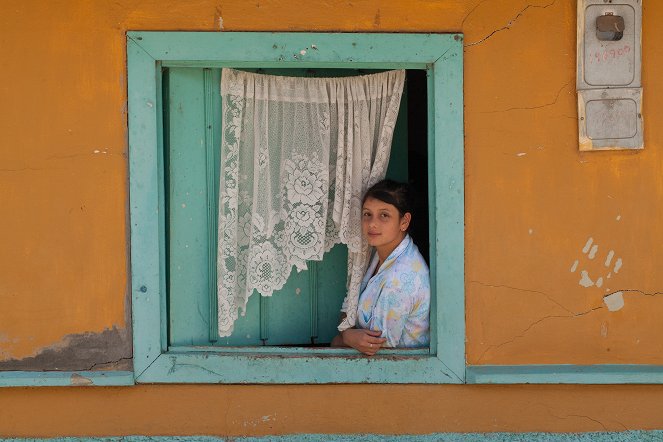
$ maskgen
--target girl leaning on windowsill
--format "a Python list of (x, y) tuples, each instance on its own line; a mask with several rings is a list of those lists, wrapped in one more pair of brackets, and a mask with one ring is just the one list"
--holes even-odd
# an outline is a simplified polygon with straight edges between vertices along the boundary
[(412, 217), (411, 192), (408, 185), (384, 179), (370, 188), (363, 197), (362, 218), (362, 233), (374, 251), (367, 270), (362, 281), (355, 327), (343, 331), (332, 340), (331, 346), (349, 346), (367, 355), (374, 355), (381, 347), (415, 348), (429, 346), (429, 330), (430, 293), (429, 268), (408, 233)]

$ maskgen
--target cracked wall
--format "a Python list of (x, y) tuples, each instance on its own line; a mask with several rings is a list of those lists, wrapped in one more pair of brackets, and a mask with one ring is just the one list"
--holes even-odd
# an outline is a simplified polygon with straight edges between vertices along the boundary
[[(127, 369), (131, 354), (128, 255), (125, 31), (132, 30), (418, 32), (464, 32), (467, 360), (473, 364), (578, 363), (662, 363), (663, 277), (656, 272), (663, 252), (661, 146), (663, 82), (657, 79), (663, 56), (654, 44), (663, 38), (655, 24), (663, 15), (663, 3), (652, 0), (643, 3), (643, 64), (645, 151), (578, 153), (575, 85), (575, 2), (565, 0), (327, 1), (305, 6), (294, 0), (156, 2), (152, 0), (33, 2), (6, 0), (0, 8), (4, 58), (22, 61), (4, 66), (0, 101), (4, 106), (0, 134), (0, 199), (3, 203), (0, 294), (0, 370)], [(429, 433), (439, 431), (591, 431), (660, 428), (663, 423), (657, 411), (663, 388), (644, 386), (218, 386), (153, 386), (124, 388), (0, 390), (0, 408), (7, 411), (0, 420), (0, 434), (32, 436), (134, 434), (199, 434), (248, 435), (323, 432)], [(380, 405), (359, 416), (346, 404), (363, 402), (368, 395)], [(613, 250), (610, 266), (604, 265)]]
[(653, 296), (663, 290), (663, 279), (657, 269), (663, 253), (663, 230), (656, 224), (663, 214), (663, 179), (660, 173), (661, 156), (660, 111), (652, 105), (663, 92), (654, 74), (661, 65), (661, 57), (653, 46), (661, 35), (651, 24), (661, 12), (657, 3), (645, 1), (643, 24), (643, 84), (648, 103), (644, 108), (646, 149), (642, 152), (578, 153), (575, 81), (575, 2), (552, 0), (536, 2), (509, 2), (509, 7), (495, 8), (496, 2), (478, 2), (464, 20), (465, 39), (466, 197), (466, 277), (467, 359), (469, 364), (663, 364), (663, 323), (657, 320), (663, 313), (663, 297)]

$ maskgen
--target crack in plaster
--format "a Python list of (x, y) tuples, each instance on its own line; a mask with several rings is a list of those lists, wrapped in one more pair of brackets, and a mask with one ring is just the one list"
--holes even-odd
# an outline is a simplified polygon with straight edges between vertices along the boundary
[(481, 282), (482, 281), (468, 281), (471, 283), (475, 283), (486, 287), (497, 288), (506, 288), (519, 291), (534, 293), (540, 294), (544, 296), (552, 302), (564, 310), (573, 315), (577, 314), (563, 305), (554, 299), (549, 295), (545, 293), (540, 291), (515, 287), (504, 285), (493, 285)]
[(106, 150), (94, 150), (96, 151), (84, 153), (68, 154), (52, 155), (46, 158), (48, 160), (62, 160), (75, 158), (80, 157), (87, 157), (93, 155), (97, 156), (101, 155), (110, 156), (120, 156), (126, 159), (126, 153), (122, 152), (121, 153), (109, 152)]
[[(528, 107), (513, 107), (505, 109), (500, 110), (482, 111), (477, 113), (486, 114), (506, 112), (514, 110), (530, 110), (539, 109), (547, 107), (554, 106), (557, 102), (563, 90), (567, 88), (573, 81), (569, 81), (562, 86), (557, 92), (553, 101), (552, 102), (540, 105)], [(577, 118), (573, 117), (574, 121)]]
[(460, 28), (462, 29), (466, 21), (469, 17), (476, 9), (487, 1), (489, 0), (482, 0), (473, 7), (466, 15), (463, 19), (461, 23)]
[(531, 324), (524, 330), (519, 334), (508, 340), (499, 344), (490, 345), (483, 351), (481, 355), (477, 360), (476, 364), (478, 364), (485, 356), (489, 351), (500, 348), (504, 346), (512, 343), (519, 339), (524, 338), (527, 333), (534, 327), (544, 322), (549, 319), (556, 319), (573, 318), (580, 317), (584, 316), (593, 312), (604, 308), (604, 306), (599, 306), (583, 312), (567, 315), (549, 315), (544, 317), (537, 320)]
[(613, 312), (621, 310), (625, 306), (624, 295), (628, 293), (634, 293), (646, 296), (654, 297), (663, 294), (663, 292), (655, 292), (651, 293), (645, 292), (641, 290), (635, 289), (623, 289), (614, 291), (603, 296), (603, 302), (607, 307), (609, 311)]
[(655, 292), (651, 293), (645, 292), (641, 290), (635, 289), (619, 289), (621, 290), (616, 290), (611, 293), (605, 295), (604, 298), (611, 295), (616, 293), (619, 292), (627, 293), (628, 292), (635, 292), (645, 296), (654, 296), (663, 295), (663, 292)]
[(589, 420), (598, 424), (602, 427), (604, 431), (608, 431), (608, 430), (607, 426), (600, 421), (587, 415), (569, 414), (562, 416), (557, 415), (548, 410), (549, 415), (562, 420), (570, 418), (583, 418)]
[[(530, 8), (540, 8), (544, 9), (549, 7), (556, 3), (556, 0), (554, 0), (546, 5), (533, 5), (529, 4), (524, 8), (512, 19), (504, 26), (493, 31), (490, 34), (476, 42), (466, 44), (465, 47), (469, 47), (477, 45), (487, 40), (497, 33), (506, 30), (510, 29), (521, 16)], [(470, 13), (475, 9), (475, 7)]]
[[(569, 414), (562, 416), (555, 414), (550, 406), (546, 405), (547, 404), (538, 403), (541, 407), (545, 408), (548, 414), (556, 418), (561, 419), (567, 419), (573, 417), (580, 418), (584, 418), (597, 423), (602, 426), (605, 431), (609, 431), (606, 425), (599, 420), (586, 415), (573, 414)], [(626, 432), (630, 429), (620, 421), (613, 418), (609, 421), (619, 424)]]
[(24, 168), (10, 169), (0, 169), (0, 172), (13, 172), (32, 171), (39, 171), (48, 170), (48, 168), (40, 168), (26, 167), (22, 167)]
[(102, 366), (112, 364), (120, 364), (121, 362), (132, 361), (134, 355), (130, 355), (130, 356), (112, 360), (108, 361), (95, 363), (85, 370), (83, 371), (92, 371), (95, 367), (100, 366)]

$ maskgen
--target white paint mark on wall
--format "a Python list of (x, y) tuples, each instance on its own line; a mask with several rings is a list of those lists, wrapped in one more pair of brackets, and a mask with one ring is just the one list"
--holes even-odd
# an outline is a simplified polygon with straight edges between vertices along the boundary
[(616, 217), (616, 221), (620, 221), (621, 219), (621, 215), (619, 215)]
[(251, 419), (247, 420), (242, 423), (244, 427), (250, 426), (255, 428), (259, 425), (272, 421), (276, 421), (276, 413), (273, 414), (275, 415), (264, 415), (262, 416), (258, 419)]
[(521, 157), (527, 155), (527, 153), (525, 152), (520, 152), (516, 154), (516, 156)]
[(223, 19), (220, 15), (218, 20), (219, 22), (219, 29), (222, 30), (223, 30), (224, 25), (223, 24)]
[(307, 52), (307, 51), (303, 49), (303, 50), (300, 51), (300, 55), (304, 56)]
[(575, 260), (570, 270), (572, 273), (575, 272), (578, 266), (579, 262), (578, 260)]
[(317, 50), (318, 49), (316, 44), (311, 44), (311, 48), (314, 50)]
[(618, 273), (622, 266), (622, 259), (620, 258), (618, 258), (615, 263), (614, 270), (613, 268), (614, 273)]
[[(578, 262), (583, 259), (575, 260), (570, 270), (573, 273), (580, 268), (581, 278), (579, 281), (579, 285), (588, 288), (594, 286), (601, 288), (607, 280), (611, 278), (613, 272), (617, 273), (622, 265), (622, 261), (619, 257), (614, 263), (614, 269), (609, 270), (615, 256), (614, 250), (609, 250), (604, 261), (604, 266), (609, 268), (607, 276), (593, 267), (588, 267), (594, 275), (594, 280), (589, 276), (589, 272), (587, 269), (583, 269), (584, 265)], [(586, 255), (589, 260), (594, 259), (597, 255), (599, 245), (594, 243), (593, 237), (589, 237), (582, 250)]]
[(301, 288), (297, 287), (295, 291), (296, 295), (300, 295), (301, 293)]
[(582, 269), (581, 274), (581, 278), (579, 282), (580, 285), (584, 287), (590, 287), (594, 285), (594, 283), (589, 276), (587, 271)]
[(608, 334), (608, 324), (605, 322), (604, 321), (601, 325), (601, 336), (604, 338), (606, 338)]
[(603, 298), (603, 300), (609, 311), (613, 312), (621, 309), (624, 305), (623, 292), (619, 291), (608, 295)]
[(532, 235), (533, 231), (533, 229), (529, 229), (528, 231), (529, 235)]

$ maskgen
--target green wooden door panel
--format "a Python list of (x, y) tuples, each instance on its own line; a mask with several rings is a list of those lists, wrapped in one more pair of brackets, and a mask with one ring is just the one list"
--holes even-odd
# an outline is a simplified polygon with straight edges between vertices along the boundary
[(168, 147), (166, 159), (168, 169), (167, 194), (168, 213), (167, 220), (169, 244), (168, 257), (168, 291), (170, 295), (169, 322), (170, 343), (174, 345), (192, 345), (208, 339), (209, 303), (206, 295), (208, 275), (208, 257), (206, 245), (207, 239), (205, 149), (204, 104), (203, 69), (170, 69), (167, 81), (167, 89), (170, 93), (166, 103), (168, 119)]
[[(310, 270), (298, 272), (293, 268), (287, 281), (283, 288), (272, 295), (264, 298), (266, 318), (262, 318), (267, 327), (263, 332), (266, 345), (278, 345), (311, 344), (311, 296), (309, 285)], [(253, 296), (260, 296), (254, 292)]]
[(348, 253), (346, 245), (338, 244), (329, 252), (324, 257), (323, 261), (317, 264), (316, 272), (317, 288), (317, 336), (314, 342), (323, 344), (331, 342), (331, 339), (338, 333), (337, 328), (340, 316), (340, 308), (346, 293), (347, 267), (347, 257)]
[[(218, 186), (218, 166), (207, 171), (205, 146), (206, 126), (205, 106), (206, 92), (204, 85), (204, 70), (200, 68), (171, 68), (167, 77), (168, 86), (167, 115), (169, 132), (167, 145), (168, 189), (168, 225), (169, 251), (168, 255), (169, 345), (210, 345), (210, 283), (210, 261), (215, 262), (215, 256), (210, 256), (208, 243), (216, 244), (216, 236), (211, 234), (208, 220), (207, 181), (208, 173), (213, 173)], [(234, 335), (218, 342), (223, 345), (261, 345), (259, 324), (250, 315), (237, 318)], [(221, 102), (219, 92), (220, 70), (216, 69), (212, 78), (215, 85), (210, 95), (215, 98), (213, 121), (219, 121), (213, 127), (213, 144), (218, 154), (220, 143), (220, 110)], [(250, 302), (246, 311), (259, 312), (259, 302)]]
[[(184, 68), (169, 68), (164, 83), (166, 132), (167, 201), (168, 267), (169, 346), (232, 346), (328, 344), (337, 332), (340, 306), (344, 297), (347, 274), (347, 248), (339, 244), (318, 263), (309, 263), (309, 270), (300, 272), (293, 269), (285, 286), (270, 297), (262, 297), (255, 293), (249, 298), (245, 315), (238, 318), (232, 336), (220, 338), (215, 334), (216, 294), (216, 216), (221, 124), (220, 69)], [(395, 131), (391, 158), (387, 176), (402, 181), (408, 178), (407, 127), (407, 113), (405, 93)], [(326, 69), (250, 69), (255, 72), (295, 76), (343, 76), (363, 74), (374, 71)]]

